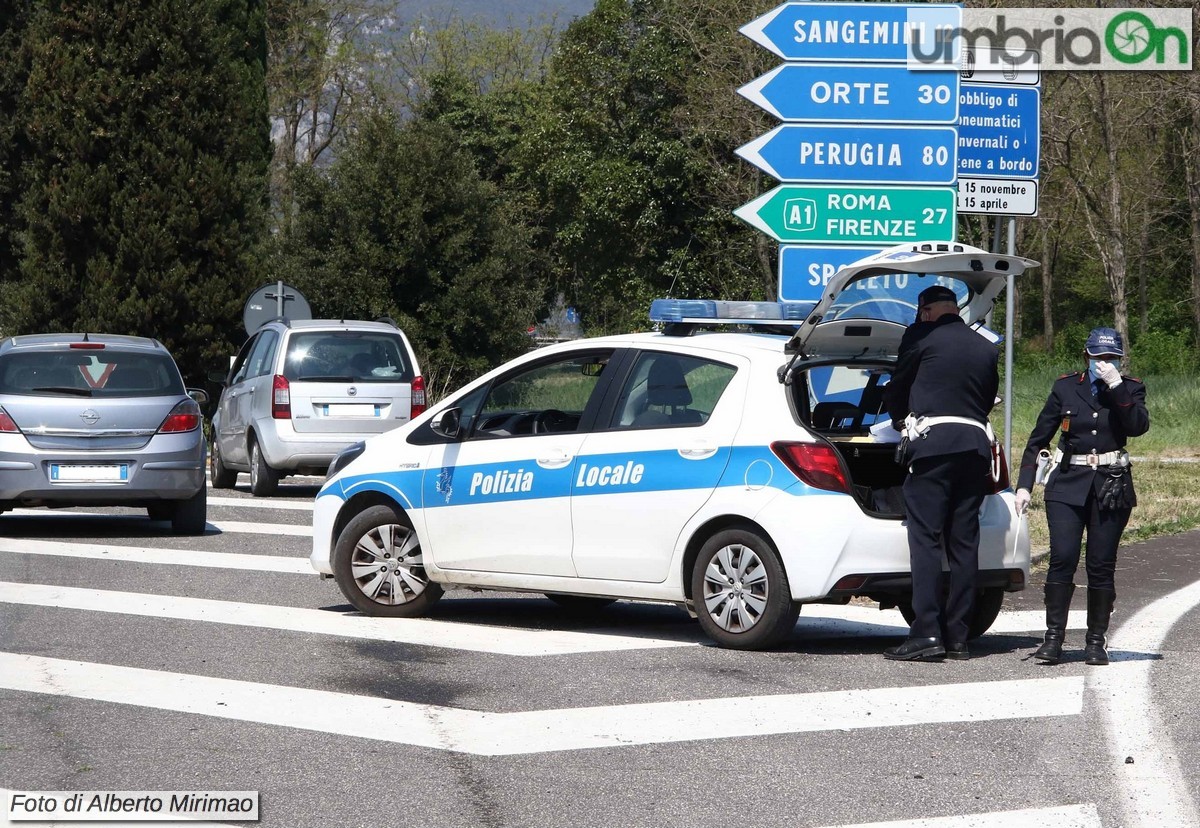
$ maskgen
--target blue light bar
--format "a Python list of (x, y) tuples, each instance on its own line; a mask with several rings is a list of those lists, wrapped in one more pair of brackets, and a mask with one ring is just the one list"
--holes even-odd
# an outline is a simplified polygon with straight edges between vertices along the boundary
[(816, 302), (764, 302), (678, 299), (656, 299), (651, 303), (650, 316), (651, 321), (662, 323), (727, 324), (798, 325), (806, 318), (815, 306)]

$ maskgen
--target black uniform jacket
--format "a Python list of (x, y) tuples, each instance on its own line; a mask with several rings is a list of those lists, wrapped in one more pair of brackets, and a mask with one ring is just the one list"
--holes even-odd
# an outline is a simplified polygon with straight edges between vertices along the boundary
[[(959, 315), (945, 314), (933, 323), (919, 323), (921, 336), (904, 338), (905, 348), (900, 356), (896, 370), (885, 391), (885, 404), (894, 426), (901, 429), (904, 418), (911, 412), (918, 416), (958, 416), (986, 424), (998, 386), (998, 354), (996, 348), (968, 327)], [(982, 428), (962, 424), (943, 424), (930, 427), (925, 437), (910, 441), (910, 459), (969, 451), (974, 451), (991, 458), (990, 444)]]
[(1032, 490), (1038, 453), (1042, 448), (1054, 448), (1051, 443), (1057, 433), (1063, 434), (1058, 445), (1064, 452), (1064, 459), (1048, 480), (1044, 494), (1045, 500), (1084, 505), (1090, 488), (1098, 492), (1106, 473), (1105, 466), (1097, 471), (1086, 465), (1069, 465), (1066, 455), (1100, 454), (1124, 448), (1128, 438), (1144, 434), (1149, 428), (1149, 416), (1145, 403), (1145, 386), (1139, 379), (1123, 376), (1122, 382), (1111, 390), (1102, 384), (1098, 394), (1092, 395), (1089, 373), (1083, 372), (1064, 375), (1055, 381), (1044, 407), (1038, 417), (1023, 455), (1017, 487)]

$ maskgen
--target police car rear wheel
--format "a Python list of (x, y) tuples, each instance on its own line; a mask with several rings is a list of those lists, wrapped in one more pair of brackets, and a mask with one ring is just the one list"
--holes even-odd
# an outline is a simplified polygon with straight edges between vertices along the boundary
[(423, 558), (419, 540), (409, 520), (386, 505), (368, 507), (352, 519), (339, 535), (333, 557), (333, 568), (335, 579), (343, 593), (353, 606), (365, 614), (373, 616), (408, 617), (423, 615), (443, 594), (442, 586), (429, 580), (423, 565)]
[[(973, 640), (985, 634), (996, 620), (1002, 608), (1005, 593), (1002, 588), (985, 588), (977, 591), (974, 608), (968, 623), (968, 640)], [(898, 601), (897, 606), (905, 620), (910, 626), (915, 617), (910, 598)]]
[(748, 528), (722, 530), (705, 543), (694, 564), (692, 574), (692, 596), (695, 609), (704, 632), (722, 647), (737, 649), (763, 649), (771, 646), (791, 634), (800, 608), (792, 602), (786, 576), (774, 546), (757, 532)]

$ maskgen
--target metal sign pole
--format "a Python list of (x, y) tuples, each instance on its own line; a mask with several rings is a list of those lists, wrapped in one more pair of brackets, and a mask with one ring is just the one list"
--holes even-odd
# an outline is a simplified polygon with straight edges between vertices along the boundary
[[(1006, 324), (1005, 347), (1005, 386), (1004, 390), (1005, 404), (1005, 458), (1012, 458), (1012, 418), (1013, 400), (1012, 396), (1013, 380), (1013, 345), (1015, 302), (1014, 292), (1015, 281), (1011, 271), (1006, 277)], [(1007, 218), (1007, 255), (1016, 256), (1015, 243), (1015, 216)]]

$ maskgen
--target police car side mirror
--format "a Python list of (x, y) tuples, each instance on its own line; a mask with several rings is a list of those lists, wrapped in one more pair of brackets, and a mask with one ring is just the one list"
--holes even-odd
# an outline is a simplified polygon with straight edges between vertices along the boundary
[(439, 436), (448, 439), (458, 439), (461, 429), (461, 408), (449, 408), (434, 417), (429, 424), (432, 431)]

